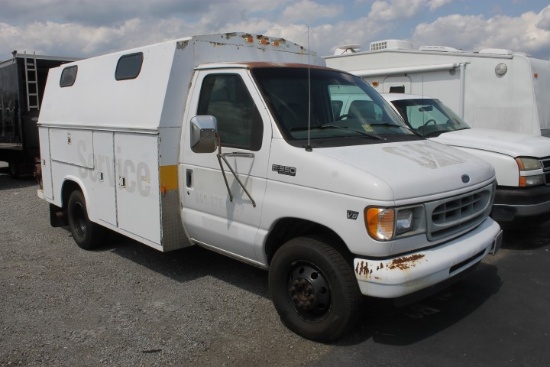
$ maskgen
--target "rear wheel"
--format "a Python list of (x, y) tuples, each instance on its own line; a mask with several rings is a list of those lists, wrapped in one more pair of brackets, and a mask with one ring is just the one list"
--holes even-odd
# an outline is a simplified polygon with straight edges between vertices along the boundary
[(319, 341), (329, 341), (334, 340), (349, 332), (356, 322), (358, 316), (361, 297), (352, 267), (337, 250), (320, 240), (302, 237), (291, 240), (282, 246), (276, 253), (270, 266), (269, 279), (270, 292), (275, 307), (283, 323), (291, 330), (308, 339)]
[(104, 227), (90, 221), (88, 217), (86, 203), (83, 195), (81, 191), (75, 190), (70, 195), (68, 203), (68, 220), (70, 229), (74, 239), (78, 246), (84, 249), (90, 250), (100, 245), (105, 233)]

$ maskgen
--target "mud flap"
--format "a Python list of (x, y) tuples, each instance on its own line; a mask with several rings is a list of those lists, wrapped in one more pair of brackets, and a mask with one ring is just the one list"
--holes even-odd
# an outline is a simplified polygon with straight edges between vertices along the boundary
[(64, 211), (60, 208), (52, 204), (49, 205), (50, 213), (50, 223), (52, 227), (58, 227), (67, 226), (68, 222)]

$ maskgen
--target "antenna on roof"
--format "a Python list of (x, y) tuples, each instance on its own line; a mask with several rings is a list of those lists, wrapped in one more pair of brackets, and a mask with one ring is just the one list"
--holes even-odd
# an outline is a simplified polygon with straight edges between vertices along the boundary
[(310, 35), (310, 29), (308, 24), (307, 29), (307, 52), (308, 58), (307, 62), (308, 78), (308, 112), (307, 116), (308, 120), (308, 133), (306, 151), (311, 152), (312, 150), (310, 139), (311, 121), (311, 84), (310, 61), (310, 43), (309, 39)]

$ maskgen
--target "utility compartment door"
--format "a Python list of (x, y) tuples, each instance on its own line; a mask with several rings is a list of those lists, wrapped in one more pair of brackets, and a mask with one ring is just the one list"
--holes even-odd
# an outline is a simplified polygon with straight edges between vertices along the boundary
[(93, 155), (92, 130), (70, 129), (58, 129), (54, 128), (49, 131), (50, 140), (51, 158), (54, 161), (65, 163), (76, 166), (86, 168), (93, 169), (94, 165)]
[(114, 133), (107, 131), (93, 131), (94, 159), (95, 163), (93, 171), (90, 173), (91, 183), (91, 189), (94, 194), (93, 205), (87, 205), (95, 210), (94, 217), (109, 224), (117, 226), (116, 206), (115, 183), (114, 141)]
[(160, 207), (160, 199), (158, 169), (158, 135), (116, 132), (114, 137), (115, 143), (115, 176), (117, 211), (117, 217), (119, 228), (158, 244), (161, 242)]
[(44, 197), (48, 199), (53, 199), (53, 194), (52, 175), (51, 168), (50, 149), (49, 128), (45, 127), (39, 127), (39, 137), (41, 160), (42, 188)]

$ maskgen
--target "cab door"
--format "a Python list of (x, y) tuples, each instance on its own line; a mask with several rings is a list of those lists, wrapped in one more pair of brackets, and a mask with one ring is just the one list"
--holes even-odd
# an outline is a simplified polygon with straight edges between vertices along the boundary
[[(269, 116), (259, 97), (251, 78), (246, 70), (233, 69), (229, 71), (211, 70), (203, 70), (197, 72), (188, 108), (185, 115), (183, 138), (179, 169), (182, 206), (182, 218), (189, 235), (194, 240), (230, 253), (253, 260), (259, 259), (255, 251), (259, 244), (254, 245), (259, 226), (266, 187), (266, 180), (271, 138), (271, 128)], [(216, 152), (212, 153), (194, 153), (190, 145), (189, 120), (196, 115), (211, 115), (217, 119), (217, 130), (221, 141), (222, 169)], [(246, 189), (246, 192), (231, 171), (229, 165)], [(227, 185), (222, 173), (224, 169)]]

